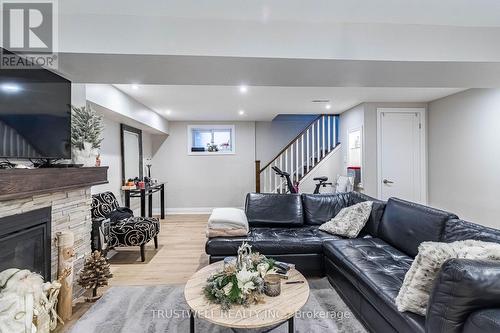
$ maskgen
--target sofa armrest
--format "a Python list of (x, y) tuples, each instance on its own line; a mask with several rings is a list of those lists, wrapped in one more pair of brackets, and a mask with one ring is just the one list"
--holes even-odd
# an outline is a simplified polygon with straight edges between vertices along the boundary
[(432, 291), (427, 310), (426, 323), (426, 332), (462, 332), (465, 324), (469, 316), (476, 310), (494, 308), (500, 306), (500, 263), (495, 261), (460, 259), (451, 259), (446, 262), (441, 269)]

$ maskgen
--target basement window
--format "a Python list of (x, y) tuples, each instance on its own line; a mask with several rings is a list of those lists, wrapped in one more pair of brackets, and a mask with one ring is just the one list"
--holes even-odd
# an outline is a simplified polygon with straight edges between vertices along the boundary
[(234, 141), (235, 129), (234, 125), (188, 125), (188, 155), (214, 155), (235, 154), (235, 146)]

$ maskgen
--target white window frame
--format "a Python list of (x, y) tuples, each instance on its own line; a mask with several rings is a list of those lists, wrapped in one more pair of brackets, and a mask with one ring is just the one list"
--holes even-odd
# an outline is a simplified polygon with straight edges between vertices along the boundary
[[(192, 155), (196, 156), (203, 155), (233, 155), (236, 153), (235, 138), (235, 125), (205, 125), (207, 124), (199, 125), (194, 124), (187, 126), (187, 151), (188, 155)], [(191, 151), (192, 145), (192, 140), (193, 138), (192, 133), (195, 129), (218, 130), (231, 130), (231, 147), (232, 147), (231, 151), (207, 152), (209, 151), (199, 152), (195, 152)]]

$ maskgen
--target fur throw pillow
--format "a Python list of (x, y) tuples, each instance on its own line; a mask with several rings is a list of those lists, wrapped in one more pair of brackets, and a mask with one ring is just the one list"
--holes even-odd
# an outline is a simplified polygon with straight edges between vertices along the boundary
[(437, 277), (442, 266), (447, 260), (455, 258), (487, 260), (500, 260), (500, 244), (473, 240), (465, 240), (450, 243), (430, 242), (425, 242), (421, 243), (418, 249), (418, 253), (409, 270), (406, 274), (401, 288), (396, 299), (396, 303), (397, 307), (400, 312), (409, 311), (425, 316), (427, 307), (434, 282)]
[(320, 230), (336, 235), (344, 236), (349, 238), (353, 238), (357, 237), (359, 233), (365, 225), (369, 218), (372, 210), (373, 201), (365, 201), (342, 209), (334, 218), (327, 222), (326, 222), (319, 227)]

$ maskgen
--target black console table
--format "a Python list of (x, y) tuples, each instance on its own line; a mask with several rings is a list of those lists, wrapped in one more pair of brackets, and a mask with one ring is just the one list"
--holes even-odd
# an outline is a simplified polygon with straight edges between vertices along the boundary
[(128, 190), (124, 190), (125, 194), (125, 206), (130, 208), (130, 198), (139, 197), (141, 201), (141, 216), (146, 218), (146, 197), (148, 197), (148, 216), (152, 218), (152, 210), (153, 212), (152, 202), (153, 194), (159, 191), (160, 195), (161, 220), (165, 218), (165, 183), (156, 183), (158, 184), (147, 185), (143, 188), (132, 189)]

